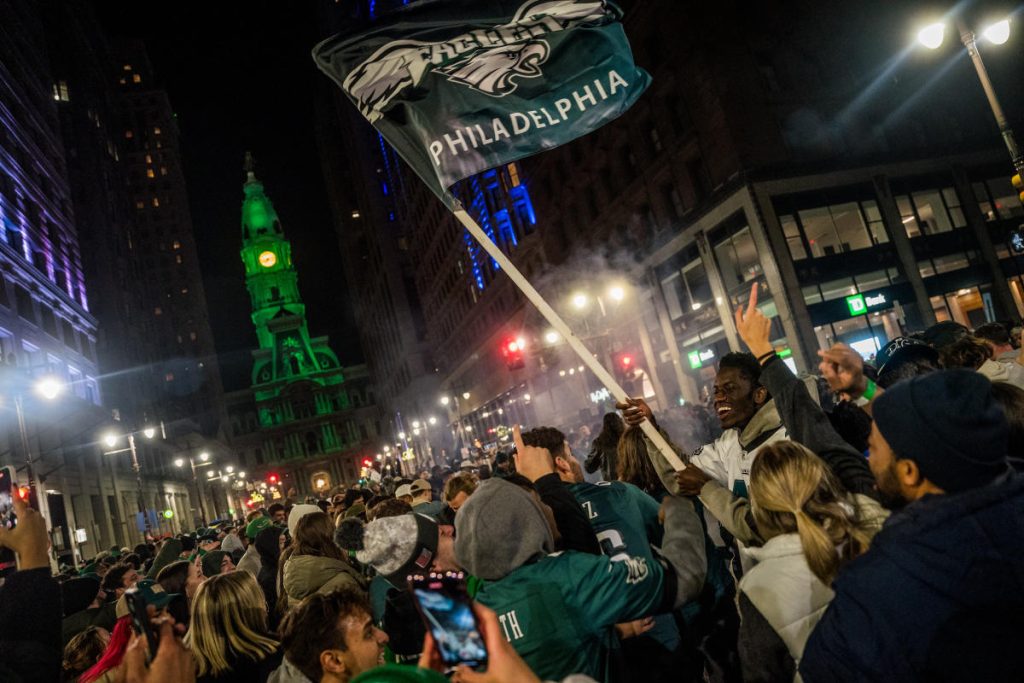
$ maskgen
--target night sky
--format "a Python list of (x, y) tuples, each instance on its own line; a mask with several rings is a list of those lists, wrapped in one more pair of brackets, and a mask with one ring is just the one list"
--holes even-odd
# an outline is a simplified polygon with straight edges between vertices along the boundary
[(249, 351), (256, 343), (239, 252), (241, 244), (240, 212), (245, 150), (254, 151), (258, 173), (291, 241), (302, 294), (307, 305), (310, 332), (313, 336), (327, 334), (344, 365), (362, 361), (314, 139), (312, 98), (314, 79), (321, 78), (309, 54), (317, 38), (310, 3), (220, 0), (210, 3), (95, 1), (98, 17), (110, 36), (140, 38), (146, 43), (158, 82), (168, 92), (182, 132), (185, 169), (196, 238), (212, 324), (225, 382), (229, 389), (246, 385), (250, 366)]

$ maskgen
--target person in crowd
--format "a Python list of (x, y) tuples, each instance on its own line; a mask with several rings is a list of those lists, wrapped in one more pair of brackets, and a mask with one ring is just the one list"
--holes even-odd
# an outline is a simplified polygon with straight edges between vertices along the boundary
[(268, 514), (274, 524), (284, 526), (287, 524), (288, 512), (283, 504), (279, 503), (272, 503), (267, 510)]
[(193, 560), (180, 560), (164, 567), (157, 576), (156, 580), (161, 586), (165, 592), (172, 594), (181, 594), (186, 596), (189, 602), (193, 600), (200, 584), (205, 580), (201, 558), (197, 557)]
[[(875, 392), (869, 407), (873, 416), (869, 462), (885, 504), (896, 510), (873, 540), (871, 550), (846, 568), (833, 584), (835, 596), (807, 642), (798, 670), (806, 682), (835, 681), (1015, 680), (1020, 678), (1020, 635), (1024, 630), (1024, 556), (1019, 552), (1024, 534), (1024, 479), (1014, 473), (1007, 460), (1008, 423), (993, 395), (991, 383), (977, 372), (955, 369), (930, 373)], [(846, 346), (823, 353), (823, 371), (836, 389), (857, 398), (871, 392), (859, 356)]]
[(260, 514), (249, 521), (245, 529), (245, 536), (248, 540), (248, 546), (243, 556), (237, 564), (237, 570), (243, 571), (247, 571), (255, 577), (259, 576), (261, 564), (261, 557), (255, 545), (255, 540), (260, 532), (274, 525), (269, 517)]
[(366, 591), (367, 583), (360, 571), (349, 562), (345, 554), (333, 541), (334, 526), (327, 515), (318, 511), (304, 516), (298, 521), (291, 545), (283, 552), (280, 561), (278, 601), (280, 614), (285, 614), (291, 602), (299, 602), (312, 593), (327, 593), (344, 586), (351, 586)]
[(440, 501), (433, 500), (433, 491), (429, 481), (421, 478), (412, 482), (409, 489), (412, 499), (411, 504), (414, 512), (427, 515), (435, 518), (443, 512), (444, 508), (444, 504)]
[(260, 566), (257, 581), (264, 595), (267, 604), (269, 624), (272, 631), (276, 631), (279, 620), (276, 607), (278, 603), (277, 580), (280, 567), (279, 562), (287, 540), (284, 531), (281, 527), (271, 525), (258, 533), (252, 545), (256, 548), (260, 559)]
[(629, 426), (623, 433), (618, 444), (615, 457), (618, 464), (618, 480), (630, 484), (651, 497), (656, 501), (660, 502), (668, 493), (648, 455), (648, 450), (644, 435), (639, 427)]
[[(703, 528), (690, 500), (674, 497), (665, 500), (665, 529), (662, 552), (668, 566), (639, 557), (626, 557), (613, 563), (609, 557), (571, 551), (553, 555), (553, 538), (539, 505), (524, 490), (497, 477), (482, 483), (456, 516), (455, 555), (461, 567), (484, 582), (476, 597), (480, 602), (497, 612), (506, 638), (540, 677), (559, 679), (575, 672), (603, 678), (612, 628), (619, 624), (680, 607), (700, 594), (707, 574)], [(517, 426), (514, 430), (517, 470), (536, 480), (553, 473), (560, 487), (549, 448), (527, 445)]]
[(191, 623), (183, 641), (196, 660), (197, 680), (201, 682), (226, 681), (242, 681), (264, 683), (281, 662), (279, 643), (268, 630), (266, 609), (263, 594), (253, 576), (246, 572), (234, 572), (209, 578), (201, 585), (192, 606)]
[(461, 473), (451, 476), (444, 485), (443, 497), (445, 502), (452, 511), (457, 512), (458, 510), (475, 490), (478, 484), (477, 480), (471, 475)]
[(79, 683), (114, 683), (120, 680), (119, 668), (132, 635), (131, 617), (127, 613), (119, 614), (107, 645), (100, 658), (88, 669), (79, 676)]
[(61, 683), (77, 683), (81, 675), (98, 661), (109, 644), (111, 634), (105, 629), (95, 626), (90, 626), (72, 638), (65, 647), (61, 669)]
[(399, 500), (407, 503), (411, 506), (413, 502), (413, 498), (411, 490), (411, 483), (402, 483), (397, 486), (395, 490), (395, 498)]
[(412, 512), (412, 508), (408, 502), (395, 498), (386, 498), (377, 504), (371, 507), (367, 512), (367, 521), (371, 522), (375, 519), (382, 517), (395, 516)]
[(294, 538), (297, 526), (300, 520), (306, 515), (319, 512), (319, 508), (314, 505), (304, 504), (300, 504), (292, 507), (288, 515), (287, 528), (289, 538)]
[[(715, 406), (724, 432), (718, 440), (699, 449), (691, 456), (684, 471), (675, 472), (657, 449), (648, 444), (649, 453), (669, 491), (698, 496), (705, 507), (742, 546), (757, 544), (762, 541), (753, 522), (748, 499), (750, 468), (760, 449), (773, 442), (791, 439), (803, 445), (826, 461), (848, 491), (873, 496), (875, 485), (864, 457), (839, 436), (803, 382), (795, 376), (776, 354), (770, 340), (771, 321), (757, 308), (758, 287), (756, 283), (752, 286), (746, 310), (741, 307), (734, 313), (737, 330), (751, 353), (730, 353), (722, 358), (715, 381)], [(625, 407), (624, 417), (628, 425), (638, 424), (652, 415), (644, 401), (633, 399)]]
[(23, 681), (30, 683), (47, 683), (60, 680), (62, 655), (61, 628), (61, 592), (57, 582), (50, 576), (49, 539), (44, 518), (18, 496), (13, 496), (12, 504), (18, 523), (12, 530), (0, 524), (0, 546), (10, 550), (16, 555), (18, 570), (6, 576), (0, 590), (0, 680)]
[(833, 595), (831, 585), (841, 566), (865, 552), (886, 515), (878, 503), (865, 495), (853, 506), (850, 496), (822, 460), (802, 446), (789, 440), (766, 445), (752, 464), (750, 498), (755, 525), (765, 540), (764, 546), (747, 549), (754, 562), (739, 582), (739, 608), (741, 619), (738, 644), (745, 682), (793, 680), (807, 639)]
[(514, 465), (513, 456), (506, 450), (498, 450), (493, 461), (493, 468), (494, 476), (499, 477), (504, 477), (514, 473)]
[(201, 560), (202, 572), (204, 576), (209, 577), (232, 572), (236, 570), (234, 563), (230, 554), (222, 550), (213, 550), (203, 555)]
[(938, 351), (922, 341), (913, 337), (901, 336), (891, 340), (877, 354), (875, 360), (877, 371), (875, 379), (879, 387), (886, 388), (902, 380), (922, 375), (940, 369)]
[(438, 465), (434, 465), (430, 471), (430, 476), (426, 477), (429, 481), (436, 497), (440, 499), (444, 490), (445, 484), (445, 477), (442, 468)]
[(1008, 326), (998, 322), (991, 322), (978, 327), (973, 331), (973, 336), (987, 344), (992, 351), (992, 359), (1001, 363), (1019, 363), (1020, 350), (1013, 345)]
[(357, 676), (383, 663), (384, 648), (389, 636), (373, 624), (369, 602), (363, 591), (349, 587), (323, 594), (315, 594), (306, 598), (289, 612), (281, 624), (281, 644), (285, 655), (281, 666), (270, 679), (270, 683), (347, 683)]
[(137, 570), (130, 564), (117, 564), (108, 570), (103, 579), (102, 587), (105, 593), (109, 596), (120, 598), (126, 590), (132, 587), (136, 584), (140, 577)]
[(113, 629), (116, 618), (116, 597), (108, 601), (106, 593), (102, 590), (100, 580), (94, 576), (82, 576), (64, 581), (61, 585), (62, 601), (64, 618), (62, 622), (62, 640), (65, 645), (76, 635), (90, 626), (96, 626), (108, 632)]
[(1007, 448), (1008, 460), (1012, 468), (1019, 473), (1024, 471), (1024, 390), (1008, 383), (995, 382), (992, 386), (993, 397), (1002, 409), (1007, 419), (1009, 430)]
[(975, 370), (993, 382), (1005, 382), (1024, 389), (1024, 367), (1014, 362), (1010, 363), (1002, 363), (994, 361), (992, 346), (982, 340), (972, 336), (964, 336), (957, 341), (945, 347), (941, 354), (942, 365), (946, 368), (965, 368)]
[(564, 434), (557, 429), (549, 427), (537, 427), (521, 434), (525, 446), (541, 449), (547, 453), (547, 458), (524, 461), (516, 455), (516, 472), (533, 483), (534, 488), (542, 503), (550, 508), (560, 540), (559, 549), (574, 550), (599, 555), (601, 550), (594, 531), (574, 496), (562, 482), (554, 468), (555, 457), (574, 459), (570, 451)]
[(918, 336), (921, 341), (934, 349), (941, 354), (944, 349), (966, 336), (970, 335), (970, 330), (962, 324), (948, 320), (939, 322), (927, 329)]
[(615, 481), (618, 476), (616, 461), (618, 443), (625, 429), (625, 424), (617, 412), (611, 412), (604, 415), (601, 430), (592, 443), (584, 465), (587, 472), (592, 473), (600, 469), (604, 481)]
[[(199, 546), (198, 538), (195, 542), (190, 538), (187, 537), (182, 539), (172, 538), (166, 540), (160, 549), (146, 574), (146, 578), (155, 579), (161, 569), (172, 562), (177, 561), (186, 549), (193, 550)], [(207, 549), (213, 548), (217, 547), (215, 542), (208, 542)]]

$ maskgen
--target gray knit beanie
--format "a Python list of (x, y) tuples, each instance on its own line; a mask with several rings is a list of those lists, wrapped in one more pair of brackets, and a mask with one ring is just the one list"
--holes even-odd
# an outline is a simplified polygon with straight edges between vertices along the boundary
[(410, 513), (392, 517), (378, 518), (366, 525), (362, 540), (363, 548), (356, 553), (356, 557), (361, 563), (371, 565), (392, 584), (401, 588), (406, 587), (406, 576), (427, 571), (436, 556), (439, 534), (437, 522), (424, 515)]
[(531, 560), (554, 550), (554, 540), (543, 511), (532, 495), (520, 487), (498, 478), (493, 478), (484, 481), (459, 509), (455, 520), (456, 532), (455, 551), (457, 562), (471, 574), (484, 580), (498, 580)]

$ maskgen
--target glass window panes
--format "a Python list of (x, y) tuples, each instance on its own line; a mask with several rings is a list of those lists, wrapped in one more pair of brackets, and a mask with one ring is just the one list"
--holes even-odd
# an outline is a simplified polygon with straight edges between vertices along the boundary
[(696, 310), (705, 305), (710, 304), (713, 298), (709, 281), (702, 261), (697, 259), (682, 269), (683, 280), (688, 297), (690, 310)]
[(911, 195), (921, 225), (925, 234), (934, 234), (952, 231), (953, 226), (942, 199), (941, 193), (935, 189), (921, 192), (916, 192)]
[(862, 292), (887, 286), (889, 282), (888, 278), (884, 270), (881, 270), (855, 276), (856, 285), (859, 291)]
[(1004, 219), (1024, 216), (1024, 209), (1009, 178), (993, 178), (986, 182), (995, 206), (999, 218)]
[(669, 315), (671, 319), (676, 319), (682, 316), (682, 312), (681, 301), (685, 294), (683, 289), (681, 277), (679, 273), (675, 273), (670, 276), (662, 280), (662, 289), (668, 310)]
[(827, 301), (846, 297), (857, 293), (853, 278), (848, 277), (823, 283), (820, 285), (822, 294), (823, 300)]
[(919, 261), (917, 265), (922, 278), (930, 277), (935, 275), (935, 268), (930, 260), (926, 260), (922, 261)]
[(908, 197), (904, 196), (899, 196), (895, 198), (902, 222), (909, 238), (919, 237), (922, 234), (913, 205)]
[(742, 285), (751, 280), (761, 273), (761, 265), (749, 227), (744, 227), (732, 236), (715, 245), (714, 252), (727, 291), (731, 292)]
[(803, 287), (801, 291), (806, 305), (823, 302), (824, 300), (822, 295), (816, 284), (808, 287)]
[(791, 256), (795, 260), (800, 260), (806, 258), (807, 254), (800, 234), (799, 227), (795, 219), (792, 215), (784, 215), (780, 217), (780, 221), (788, 246)]
[(968, 267), (970, 264), (968, 254), (962, 252), (934, 258), (932, 260), (934, 264), (936, 273), (944, 273)]
[(949, 187), (942, 190), (942, 195), (947, 207), (952, 224), (954, 228), (965, 227), (967, 224), (959, 198), (954, 188)]
[(874, 242), (878, 244), (888, 243), (889, 239), (879, 210), (877, 204), (873, 199), (860, 202), (867, 222), (868, 229)]
[(986, 221), (993, 221), (999, 219), (995, 211), (989, 196), (985, 182), (973, 182), (972, 186), (979, 208)]

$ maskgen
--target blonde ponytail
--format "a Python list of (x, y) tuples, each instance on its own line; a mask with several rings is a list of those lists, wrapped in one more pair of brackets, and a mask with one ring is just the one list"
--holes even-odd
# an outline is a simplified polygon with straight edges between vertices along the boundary
[(822, 460), (803, 446), (791, 441), (780, 441), (766, 446), (758, 452), (751, 469), (750, 488), (752, 510), (758, 530), (765, 539), (785, 533), (797, 533), (810, 570), (826, 585), (831, 585), (842, 563), (866, 552), (870, 537), (863, 522), (858, 519), (854, 508), (847, 503), (848, 495)]

